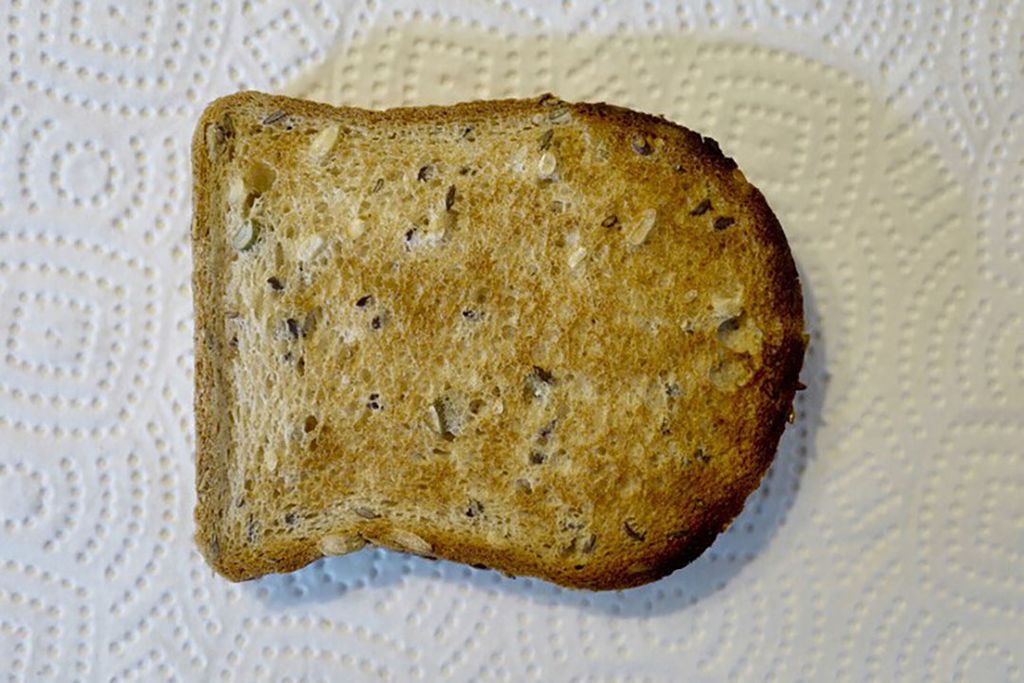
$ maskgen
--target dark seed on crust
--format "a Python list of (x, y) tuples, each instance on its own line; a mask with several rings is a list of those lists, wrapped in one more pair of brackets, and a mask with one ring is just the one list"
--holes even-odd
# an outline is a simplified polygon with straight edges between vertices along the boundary
[(713, 224), (714, 229), (719, 230), (723, 230), (729, 227), (735, 223), (735, 219), (733, 217), (721, 216), (716, 218)]
[(355, 305), (360, 308), (367, 306), (368, 304), (372, 304), (373, 299), (372, 295), (364, 295), (357, 300)]
[(279, 291), (283, 290), (284, 286), (280, 279), (275, 276), (273, 276), (267, 279), (267, 284), (275, 291)]
[(293, 338), (298, 338), (300, 335), (300, 327), (296, 319), (292, 318), (288, 318), (286, 321), (287, 328), (289, 332)]
[(695, 216), (699, 216), (703, 215), (709, 211), (712, 207), (710, 199), (703, 199), (692, 211), (691, 209), (690, 215)]
[(623, 531), (632, 539), (636, 541), (642, 541), (646, 539), (646, 534), (639, 531), (633, 528), (628, 521), (623, 523)]
[(373, 186), (371, 187), (370, 192), (372, 194), (376, 193), (381, 190), (384, 184), (384, 178), (378, 178), (375, 182)]
[(417, 180), (424, 182), (428, 181), (433, 176), (434, 172), (434, 165), (425, 165), (420, 168), (417, 174)]
[(450, 211), (455, 202), (456, 194), (456, 189), (454, 185), (450, 185), (448, 189), (445, 198), (445, 209)]

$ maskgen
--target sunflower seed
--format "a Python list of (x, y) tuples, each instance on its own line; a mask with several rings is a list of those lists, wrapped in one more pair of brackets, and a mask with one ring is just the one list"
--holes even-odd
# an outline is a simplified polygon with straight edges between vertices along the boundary
[(326, 556), (334, 556), (347, 554), (363, 548), (367, 542), (358, 535), (349, 536), (329, 535), (321, 538), (319, 545), (320, 552)]
[(393, 545), (406, 552), (418, 555), (425, 556), (430, 555), (433, 550), (432, 545), (424, 539), (417, 535), (411, 532), (400, 530), (393, 530), (390, 540)]
[(234, 248), (239, 251), (246, 251), (253, 247), (259, 238), (260, 230), (260, 224), (256, 221), (251, 219), (243, 222), (234, 232), (231, 237), (231, 243)]

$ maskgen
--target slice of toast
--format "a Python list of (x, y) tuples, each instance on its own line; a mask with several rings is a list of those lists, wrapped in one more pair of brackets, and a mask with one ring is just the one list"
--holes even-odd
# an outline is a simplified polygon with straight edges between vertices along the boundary
[(201, 117), (194, 136), (194, 265), (197, 463), (196, 543), (214, 569), (233, 581), (293, 570), (323, 556), (347, 553), (371, 544), (591, 589), (616, 589), (652, 581), (696, 558), (735, 517), (771, 462), (796, 390), (805, 346), (800, 284), (783, 231), (764, 199), (713, 141), (665, 120), (604, 104), (570, 104), (553, 97), (377, 111), (343, 108), (256, 93), (241, 93), (214, 101)]

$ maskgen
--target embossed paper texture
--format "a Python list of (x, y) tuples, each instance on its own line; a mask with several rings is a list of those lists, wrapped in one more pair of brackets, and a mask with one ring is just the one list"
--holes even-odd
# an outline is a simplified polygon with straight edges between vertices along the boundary
[[(606, 3), (586, 0), (334, 3), (8, 0), (4, 3), (0, 128), (0, 670), (8, 680), (682, 681), (875, 680), (1020, 681), (1024, 672), (1024, 1), (757, 0)], [(769, 475), (733, 526), (693, 565), (647, 587), (594, 595), (378, 550), (318, 562), (296, 573), (233, 586), (211, 573), (192, 545), (193, 469), (189, 143), (193, 123), (207, 100), (246, 87), (373, 107), (555, 92), (567, 99), (604, 100), (660, 114), (716, 137), (766, 195), (784, 225), (803, 279), (811, 340), (796, 414)]]

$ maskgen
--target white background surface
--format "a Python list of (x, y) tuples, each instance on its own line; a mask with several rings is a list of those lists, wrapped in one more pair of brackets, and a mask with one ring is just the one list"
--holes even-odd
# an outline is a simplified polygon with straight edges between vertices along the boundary
[[(0, 675), (15, 680), (505, 680), (509, 681), (896, 680), (1020, 681), (1024, 671), (1024, 1), (768, 0), (634, 2), (490, 0), (436, 3), (223, 1), (4, 0), (0, 69)], [(294, 574), (234, 586), (211, 574), (191, 545), (193, 490), (188, 144), (194, 120), (208, 99), (244, 86), (374, 106), (554, 92), (568, 99), (601, 99), (662, 114), (716, 137), (767, 196), (787, 231), (804, 281), (812, 340), (796, 424), (788, 429), (772, 472), (729, 532), (692, 566), (652, 585), (622, 593), (587, 594), (375, 550), (319, 562)]]

